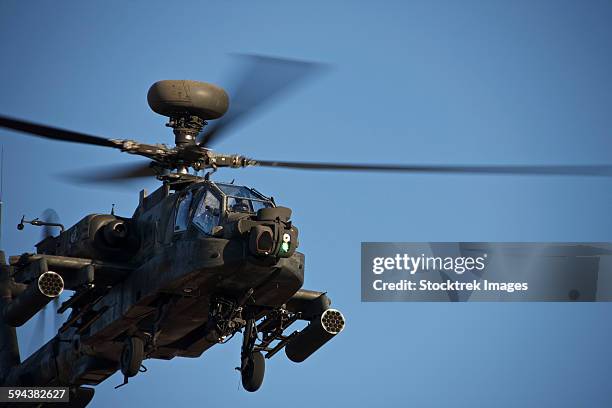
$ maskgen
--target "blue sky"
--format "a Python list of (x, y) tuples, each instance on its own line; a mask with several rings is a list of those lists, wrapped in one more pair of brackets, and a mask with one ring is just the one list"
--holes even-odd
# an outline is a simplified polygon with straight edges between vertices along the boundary
[[(233, 65), (229, 53), (243, 52), (319, 61), (331, 66), (327, 73), (235, 130), (215, 146), (218, 151), (279, 160), (461, 164), (611, 164), (612, 47), (612, 5), (604, 1), (482, 1), (186, 2), (22, 2), (7, 0), (0, 3), (0, 113), (109, 137), (169, 143), (173, 140), (163, 118), (149, 110), (145, 100), (148, 87), (159, 79), (193, 79), (223, 84)], [(359, 257), (360, 241), (612, 241), (612, 193), (609, 179), (574, 177), (465, 176), (358, 174), (261, 169), (220, 171), (216, 178), (253, 186), (293, 209), (302, 251), (307, 255), (306, 288), (325, 290), (349, 320), (345, 332), (300, 366), (290, 362), (281, 353), (269, 361), (264, 385), (256, 395), (243, 392), (238, 385), (239, 340), (212, 349), (201, 358), (146, 363), (150, 371), (133, 379), (128, 387), (112, 390), (122, 380), (116, 375), (98, 388), (93, 406), (235, 405), (308, 407), (317, 404), (365, 406), (465, 406), (538, 407), (611, 406), (609, 387), (612, 332), (608, 304), (366, 304), (360, 302)], [(33, 227), (19, 233), (14, 227), (23, 213), (33, 218), (49, 207), (56, 209), (65, 224), (70, 225), (87, 213), (108, 212), (114, 202), (120, 215), (132, 215), (140, 188), (155, 189), (155, 180), (113, 189), (65, 184), (58, 175), (97, 165), (129, 162), (135, 158), (105, 149), (43, 140), (1, 130), (0, 141), (5, 150), (5, 218), (3, 247), (10, 255), (31, 250), (40, 233)], [(25, 348), (31, 334), (30, 325), (19, 331)]]

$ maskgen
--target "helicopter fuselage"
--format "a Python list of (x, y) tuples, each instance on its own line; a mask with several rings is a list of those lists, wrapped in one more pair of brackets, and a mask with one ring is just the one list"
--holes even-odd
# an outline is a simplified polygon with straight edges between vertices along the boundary
[[(121, 368), (127, 340), (137, 338), (144, 344), (144, 358), (169, 359), (176, 357), (197, 357), (213, 345), (224, 342), (238, 331), (245, 330), (264, 333), (264, 343), (249, 348), (267, 352), (270, 358), (300, 333), (284, 336), (283, 330), (298, 319), (312, 321), (328, 309), (330, 302), (324, 293), (301, 290), (304, 280), (304, 255), (297, 252), (298, 232), (290, 220), (291, 210), (275, 205), (273, 200), (252, 189), (198, 179), (177, 187), (166, 183), (150, 196), (141, 193), (139, 206), (130, 219), (111, 214), (91, 214), (58, 235), (41, 241), (37, 246), (37, 254), (25, 254), (11, 259), (9, 288), (35, 284), (43, 273), (52, 272), (61, 275), (65, 288), (75, 292), (58, 311), (72, 310), (56, 336), (22, 363), (3, 373), (2, 383), (17, 385), (96, 385)], [(15, 304), (31, 314), (34, 310)], [(272, 341), (278, 341), (277, 347), (271, 347)], [(306, 346), (316, 350), (320, 345)], [(23, 287), (15, 292), (25, 293)]]

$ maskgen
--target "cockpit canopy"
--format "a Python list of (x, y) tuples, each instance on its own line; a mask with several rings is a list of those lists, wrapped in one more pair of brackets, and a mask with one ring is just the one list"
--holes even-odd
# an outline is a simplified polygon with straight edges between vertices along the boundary
[(256, 213), (259, 209), (264, 208), (273, 207), (272, 203), (269, 198), (264, 196), (255, 190), (243, 186), (239, 186), (231, 184), (220, 183), (216, 183), (216, 185), (226, 197), (226, 210), (236, 212)]
[(181, 232), (186, 230), (191, 222), (199, 229), (206, 234), (213, 235), (215, 226), (219, 225), (224, 215), (235, 213), (255, 214), (259, 209), (274, 207), (272, 200), (254, 189), (227, 183), (216, 183), (208, 181), (182, 192), (179, 198), (175, 219), (174, 232)]

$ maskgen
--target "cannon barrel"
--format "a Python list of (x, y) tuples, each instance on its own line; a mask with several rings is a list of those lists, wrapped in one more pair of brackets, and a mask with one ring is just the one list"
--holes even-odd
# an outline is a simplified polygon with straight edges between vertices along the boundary
[(21, 326), (30, 319), (53, 299), (60, 295), (64, 288), (64, 283), (62, 278), (59, 274), (49, 271), (40, 275), (37, 281), (33, 282), (20, 294), (5, 305), (2, 312), (4, 322), (10, 326), (17, 327)]
[(326, 310), (319, 316), (311, 320), (310, 324), (290, 341), (285, 348), (286, 355), (291, 360), (295, 362), (302, 362), (327, 342), (343, 330), (345, 323), (344, 317), (340, 311), (331, 308)]

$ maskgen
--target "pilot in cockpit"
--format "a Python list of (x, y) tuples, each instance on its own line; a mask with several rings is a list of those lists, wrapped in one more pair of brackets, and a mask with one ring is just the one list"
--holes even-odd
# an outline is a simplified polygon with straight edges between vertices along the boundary
[(230, 210), (234, 212), (251, 212), (251, 207), (249, 201), (249, 200), (241, 198), (235, 198), (231, 198), (232, 203), (230, 203)]

